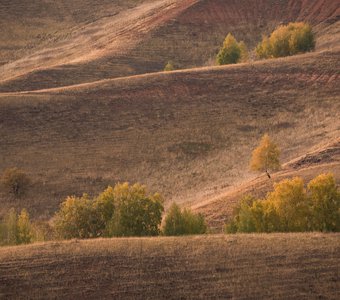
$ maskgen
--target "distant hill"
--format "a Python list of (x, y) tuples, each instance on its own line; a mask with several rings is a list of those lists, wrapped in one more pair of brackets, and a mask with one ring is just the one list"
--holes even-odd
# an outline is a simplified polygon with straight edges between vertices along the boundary
[(340, 46), (340, 9), (338, 0), (317, 0), (313, 1), (293, 0), (259, 0), (255, 2), (251, 0), (156, 0), (83, 1), (77, 0), (73, 1), (59, 0), (46, 2), (41, 0), (27, 1), (0, 1), (0, 28), (7, 29), (0, 33), (0, 92), (19, 91), (65, 86), (116, 77), (153, 72), (162, 70), (168, 60), (172, 60), (176, 68), (190, 68), (213, 64), (215, 56), (227, 33), (232, 32), (238, 40), (244, 40), (251, 49), (260, 41), (263, 34), (269, 34), (277, 25), (295, 21), (310, 22), (317, 36), (317, 50), (333, 49)]

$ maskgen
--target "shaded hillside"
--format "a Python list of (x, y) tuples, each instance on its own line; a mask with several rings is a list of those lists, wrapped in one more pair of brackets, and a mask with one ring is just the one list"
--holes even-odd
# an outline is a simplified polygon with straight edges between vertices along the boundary
[(222, 232), (226, 219), (231, 217), (235, 206), (239, 203), (243, 196), (251, 194), (260, 199), (265, 197), (268, 192), (273, 190), (273, 184), (283, 179), (298, 176), (302, 177), (306, 184), (318, 175), (324, 173), (333, 173), (337, 183), (340, 184), (340, 137), (329, 143), (316, 148), (304, 155), (285, 164), (282, 171), (274, 173), (271, 180), (264, 174), (256, 178), (236, 186), (217, 196), (205, 199), (200, 202), (192, 203), (191, 208), (198, 212), (204, 214), (209, 225), (215, 232)]
[[(176, 67), (185, 68), (211, 64), (227, 32), (233, 32), (239, 40), (244, 39), (250, 47), (254, 47), (263, 34), (268, 34), (279, 24), (294, 21), (304, 21), (311, 22), (318, 39), (317, 50), (339, 47), (340, 28), (339, 21), (340, 9), (338, 0), (319, 0), (315, 1), (291, 0), (278, 1), (268, 0), (253, 1), (249, 0), (238, 1), (234, 0), (199, 0), (117, 1), (101, 1), (91, 9), (92, 5), (87, 1), (72, 1), (73, 5), (64, 0), (60, 0), (47, 4), (36, 0), (25, 2), (6, 2), (5, 9), (0, 10), (5, 17), (3, 27), (11, 29), (1, 35), (0, 53), (4, 55), (3, 61), (9, 61), (1, 67), (0, 81), (0, 91), (12, 91), (33, 90), (88, 82), (108, 78), (159, 71), (163, 69), (168, 59), (173, 60)], [(18, 16), (18, 11), (27, 12)]]
[(280, 144), (285, 162), (307, 153), (311, 147), (339, 136), (340, 127), (339, 74), (340, 66), (339, 51), (325, 52), (273, 60), (253, 64), (188, 70), (168, 73), (159, 73), (104, 81), (67, 88), (27, 93), (0, 95), (0, 170), (15, 166), (27, 171), (32, 179), (33, 184), (28, 194), (23, 199), (15, 200), (1, 193), (2, 210), (6, 210), (11, 206), (26, 207), (36, 216), (49, 215), (57, 209), (59, 203), (66, 195), (88, 193), (93, 194), (118, 181), (139, 181), (164, 194), (168, 203), (175, 200), (180, 202), (197, 201), (220, 193), (227, 188), (255, 175), (247, 172), (250, 153), (263, 133), (268, 132)]
[(265, 298), (286, 299), (336, 299), (340, 286), (339, 276), (340, 260), (339, 234), (281, 234), (259, 235), (211, 236), (190, 237), (184, 238), (102, 239), (82, 241), (57, 242), (0, 249), (0, 296), (9, 299), (53, 299), (57, 298), (70, 299), (80, 298), (93, 299), (182, 299), (186, 298), (205, 299), (261, 299)]

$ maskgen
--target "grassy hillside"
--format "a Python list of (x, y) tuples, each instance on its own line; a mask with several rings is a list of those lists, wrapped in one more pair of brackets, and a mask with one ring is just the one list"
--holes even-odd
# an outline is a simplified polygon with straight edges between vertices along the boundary
[(272, 0), (260, 0), (255, 3), (251, 0), (236, 1), (232, 0), (170, 0), (148, 1), (144, 0), (114, 1), (71, 1), (59, 0), (51, 2), (37, 0), (33, 1), (5, 1), (0, 4), (0, 28), (8, 29), (0, 36), (0, 55), (2, 63), (0, 77), (0, 91), (19, 91), (64, 86), (103, 79), (158, 71), (162, 70), (168, 60), (173, 60), (176, 67), (183, 68), (211, 65), (218, 50), (228, 32), (232, 32), (240, 40), (245, 40), (251, 49), (260, 41), (262, 35), (271, 32), (277, 25), (293, 21), (302, 21), (311, 22), (318, 38), (317, 49), (321, 50), (339, 47), (340, 32), (338, 0), (319, 0), (315, 1), (291, 0), (278, 1)]
[(8, 299), (21, 299), (25, 298), (44, 299), (60, 298), (67, 299), (81, 298), (120, 299), (181, 299), (185, 298), (196, 299), (228, 298), (243, 299), (261, 299), (265, 298), (286, 299), (336, 299), (340, 288), (339, 274), (340, 260), (339, 234), (279, 234), (261, 235), (208, 236), (177, 238), (155, 238), (105, 239), (81, 241), (56, 242), (0, 249), (0, 297)]
[(55, 210), (63, 197), (70, 194), (97, 193), (108, 185), (118, 181), (139, 181), (164, 194), (168, 202), (172, 200), (184, 202), (203, 199), (222, 192), (229, 187), (255, 175), (247, 171), (250, 153), (263, 133), (268, 132), (279, 144), (282, 149), (282, 161), (286, 162), (306, 153), (314, 146), (339, 136), (340, 125), (339, 76), (339, 51), (328, 51), (245, 65), (197, 69), (167, 73), (161, 73), (103, 81), (69, 88), (40, 91), (34, 93), (0, 94), (1, 145), (0, 150), (0, 169), (16, 166), (27, 171), (34, 182), (27, 196), (16, 201), (2, 192), (2, 209), (7, 210), (10, 206), (25, 207), (31, 210), (34, 215), (48, 215)]
[(211, 229), (217, 232), (222, 231), (227, 218), (232, 216), (233, 210), (236, 204), (241, 200), (243, 196), (251, 194), (261, 199), (265, 197), (268, 192), (273, 190), (273, 184), (283, 179), (298, 176), (302, 177), (306, 184), (316, 176), (320, 174), (332, 172), (337, 182), (340, 183), (340, 137), (327, 144), (317, 148), (312, 151), (285, 164), (282, 171), (275, 173), (269, 181), (265, 174), (245, 182), (230, 189), (225, 192), (213, 197), (208, 197), (204, 200), (186, 204), (196, 211), (204, 214)]

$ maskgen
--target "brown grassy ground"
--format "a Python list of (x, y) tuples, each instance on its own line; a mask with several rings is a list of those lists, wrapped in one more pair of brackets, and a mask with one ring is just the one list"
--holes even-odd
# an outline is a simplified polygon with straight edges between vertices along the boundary
[(59, 203), (66, 195), (87, 193), (94, 194), (117, 181), (139, 181), (164, 194), (168, 203), (172, 200), (184, 202), (209, 198), (224, 191), (235, 184), (253, 177), (247, 170), (251, 151), (263, 133), (268, 132), (277, 140), (282, 150), (282, 161), (286, 162), (308, 152), (311, 147), (338, 137), (340, 128), (339, 73), (339, 50), (314, 53), (288, 58), (235, 66), (196, 69), (167, 73), (160, 73), (102, 81), (73, 87), (26, 93), (0, 94), (0, 101), (0, 169), (15, 166), (26, 170), (34, 182), (26, 197), (16, 200), (1, 193), (2, 211), (12, 206), (28, 208), (34, 216), (47, 216), (56, 210)]
[(169, 0), (147, 1), (143, 0), (115, 1), (72, 1), (60, 0), (48, 2), (40, 0), (28, 1), (7, 1), (0, 2), (0, 29), (7, 29), (0, 33), (0, 61), (4, 62), (0, 70), (0, 83), (0, 91), (12, 91), (33, 90), (87, 82), (108, 78), (159, 71), (163, 69), (168, 60), (173, 60), (176, 67), (183, 68), (211, 65), (218, 50), (228, 32), (233, 32), (239, 40), (245, 40), (251, 49), (260, 41), (262, 34), (268, 34), (279, 24), (294, 21), (304, 21), (312, 23), (318, 39), (317, 50), (324, 50), (339, 46), (340, 28), (339, 16), (340, 9), (338, 0), (319, 0), (315, 1), (289, 0), (278, 1), (274, 0), (240, 0)]
[(232, 299), (338, 299), (340, 288), (339, 270), (340, 266), (340, 234), (276, 234), (258, 235), (212, 236), (198, 236), (178, 238), (154, 238), (104, 239), (81, 241), (55, 242), (0, 249), (0, 297), (8, 299), (79, 299)]

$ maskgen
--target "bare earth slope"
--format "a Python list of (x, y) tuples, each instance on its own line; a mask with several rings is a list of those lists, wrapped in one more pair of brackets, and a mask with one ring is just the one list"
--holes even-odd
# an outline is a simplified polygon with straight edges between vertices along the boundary
[(80, 299), (238, 299), (336, 299), (340, 288), (339, 270), (340, 266), (340, 253), (339, 234), (279, 234), (257, 235), (216, 236), (215, 235), (185, 238), (101, 239), (82, 241), (56, 242), (0, 249), (0, 297), (8, 299)]
[(317, 49), (321, 50), (339, 47), (340, 33), (340, 9), (338, 0), (318, 0), (314, 1), (294, 0), (260, 0), (255, 2), (251, 0), (238, 1), (234, 0), (166, 0), (148, 1), (144, 0), (112, 1), (73, 1), (58, 0), (47, 4), (44, 0), (33, 1), (5, 1), (0, 3), (0, 30), (5, 31), (0, 36), (0, 60), (3, 64), (0, 68), (0, 91), (21, 91), (63, 86), (109, 78), (159, 71), (163, 69), (167, 60), (173, 60), (175, 65), (180, 68), (196, 67), (211, 64), (226, 34), (231, 31), (239, 40), (245, 40), (251, 49), (259, 42), (262, 34), (269, 34), (277, 25), (293, 21), (303, 21), (311, 23), (318, 39)]
[(1, 195), (3, 211), (12, 206), (29, 208), (35, 216), (52, 213), (66, 195), (88, 193), (93, 194), (118, 181), (139, 181), (164, 194), (168, 203), (173, 200), (183, 202), (200, 200), (222, 192), (229, 187), (254, 175), (247, 171), (250, 153), (263, 133), (268, 132), (278, 141), (282, 151), (282, 161), (286, 162), (310, 151), (311, 147), (338, 137), (340, 130), (340, 118), (339, 51), (326, 51), (288, 58), (235, 66), (196, 69), (166, 73), (160, 73), (102, 81), (73, 87), (25, 93), (0, 94), (0, 169), (15, 166), (26, 170), (32, 178), (33, 184), (25, 198), (15, 200), (3, 193)]

